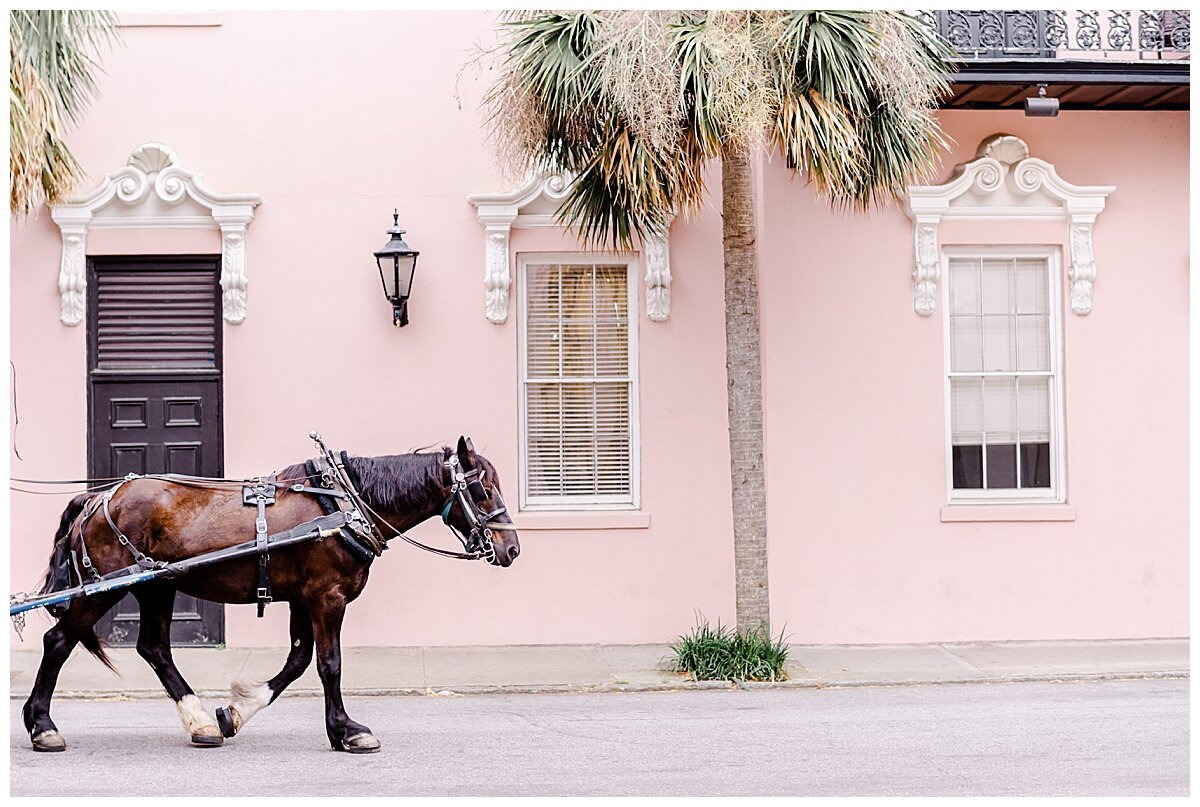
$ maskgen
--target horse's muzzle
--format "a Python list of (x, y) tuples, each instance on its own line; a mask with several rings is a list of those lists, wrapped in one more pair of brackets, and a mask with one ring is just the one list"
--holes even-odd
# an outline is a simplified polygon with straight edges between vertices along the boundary
[(503, 568), (510, 566), (520, 553), (520, 549), (518, 544), (514, 542), (504, 545), (504, 541), (497, 541), (498, 546), (495, 546), (493, 564)]

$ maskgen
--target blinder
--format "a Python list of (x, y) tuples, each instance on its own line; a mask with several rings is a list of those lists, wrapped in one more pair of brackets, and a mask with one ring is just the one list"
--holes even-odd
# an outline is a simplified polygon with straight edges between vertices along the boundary
[[(496, 509), (486, 513), (481, 506), (489, 498), (482, 483), (487, 471), (478, 468), (464, 471), (458, 457), (450, 453), (443, 466), (450, 472), (451, 482), (450, 494), (441, 513), (443, 521), (456, 535), (468, 553), (473, 553), (490, 563), (495, 562), (495, 551), (492, 539), (494, 530), (514, 529), (513, 525), (493, 521), (508, 511), (501, 501)], [(469, 526), (469, 532), (466, 536), (450, 522), (450, 513), (456, 500), (459, 503)]]

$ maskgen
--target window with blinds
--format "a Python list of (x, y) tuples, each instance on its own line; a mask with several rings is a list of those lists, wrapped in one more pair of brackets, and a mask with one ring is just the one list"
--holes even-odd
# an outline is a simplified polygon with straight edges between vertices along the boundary
[(1058, 499), (1062, 496), (1061, 387), (1057, 253), (1011, 248), (1003, 252), (969, 253), (947, 250), (946, 266), (949, 459), (952, 499)]
[(632, 296), (636, 288), (630, 261), (583, 261), (576, 257), (569, 260), (522, 259), (521, 369), (522, 373), (522, 505), (532, 507), (637, 507), (636, 426), (636, 335), (631, 312), (637, 312)]
[(157, 369), (178, 370), (216, 369), (219, 363), (220, 315), (220, 291), (215, 260), (188, 262), (181, 261), (169, 266), (150, 263), (107, 263), (95, 265), (92, 292), (95, 296), (92, 331), (94, 365), (95, 369), (120, 371)]

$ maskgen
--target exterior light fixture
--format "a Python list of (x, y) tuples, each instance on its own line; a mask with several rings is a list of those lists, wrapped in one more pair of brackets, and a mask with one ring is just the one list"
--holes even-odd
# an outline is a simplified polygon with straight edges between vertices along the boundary
[(1038, 97), (1029, 97), (1024, 100), (1024, 112), (1026, 116), (1037, 117), (1056, 117), (1059, 113), (1060, 106), (1059, 99), (1046, 97), (1047, 84), (1038, 84)]
[(394, 214), (394, 226), (388, 230), (390, 238), (382, 249), (374, 253), (378, 266), (385, 296), (391, 302), (393, 309), (393, 323), (397, 328), (408, 324), (407, 302), (409, 297), (417, 259), (419, 252), (408, 246), (403, 239), (405, 231), (398, 226), (398, 209)]

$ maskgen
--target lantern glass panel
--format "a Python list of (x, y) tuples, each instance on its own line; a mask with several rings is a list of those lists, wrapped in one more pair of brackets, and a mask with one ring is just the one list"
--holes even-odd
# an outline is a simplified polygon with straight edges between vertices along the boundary
[(416, 252), (411, 254), (401, 255), (396, 256), (396, 263), (398, 283), (397, 292), (401, 298), (407, 298), (410, 294), (417, 256)]
[(397, 290), (396, 275), (396, 265), (398, 258), (393, 254), (376, 255), (384, 290), (385, 296), (389, 299), (395, 299)]

